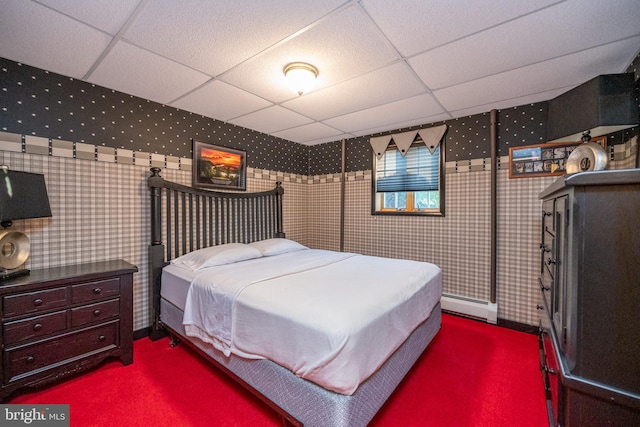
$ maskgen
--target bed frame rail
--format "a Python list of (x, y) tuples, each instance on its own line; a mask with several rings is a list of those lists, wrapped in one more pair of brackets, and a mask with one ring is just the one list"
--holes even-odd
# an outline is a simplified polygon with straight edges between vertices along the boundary
[(284, 237), (282, 215), (282, 196), (284, 191), (279, 181), (273, 190), (254, 193), (217, 192), (202, 190), (167, 181), (160, 176), (161, 169), (153, 167), (148, 182), (151, 198), (151, 242), (149, 249), (150, 283), (152, 299), (151, 310), (152, 324), (150, 334), (151, 339), (157, 339), (165, 335), (160, 319), (160, 280), (163, 267), (171, 260), (194, 250), (216, 245), (230, 243), (249, 243), (274, 237)]

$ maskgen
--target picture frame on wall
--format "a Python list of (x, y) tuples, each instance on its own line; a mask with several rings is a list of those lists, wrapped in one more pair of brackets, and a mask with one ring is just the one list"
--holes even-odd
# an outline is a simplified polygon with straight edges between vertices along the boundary
[(196, 140), (192, 140), (193, 144), (192, 184), (194, 188), (209, 189), (221, 189), (246, 191), (246, 152), (244, 151), (216, 145)]
[[(509, 148), (509, 178), (520, 178), (562, 175), (566, 173), (565, 165), (568, 158), (575, 148), (583, 142), (558, 142), (556, 143), (548, 143), (515, 147)], [(600, 137), (592, 138), (591, 142), (599, 143), (604, 148), (606, 148), (607, 139), (605, 135)]]

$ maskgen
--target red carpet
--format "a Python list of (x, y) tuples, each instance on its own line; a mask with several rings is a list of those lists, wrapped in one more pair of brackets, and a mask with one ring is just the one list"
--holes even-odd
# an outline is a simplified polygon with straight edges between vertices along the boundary
[[(396, 426), (448, 426), (463, 427), (500, 426), (539, 427), (547, 425), (543, 387), (539, 366), (536, 336), (449, 315), (443, 315), (443, 326), (437, 337), (372, 422), (371, 427)], [(71, 426), (138, 426), (151, 427), (172, 426), (278, 426), (281, 421), (269, 408), (183, 346), (171, 349), (166, 338), (153, 343), (146, 338), (134, 342), (134, 364), (124, 367), (114, 360), (91, 372), (43, 390), (17, 396), (7, 403), (51, 404), (70, 403)]]

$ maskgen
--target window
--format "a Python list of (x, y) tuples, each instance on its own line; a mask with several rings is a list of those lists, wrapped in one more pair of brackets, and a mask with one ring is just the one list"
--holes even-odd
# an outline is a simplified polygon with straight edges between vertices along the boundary
[(442, 154), (443, 148), (439, 144), (432, 154), (424, 143), (414, 143), (403, 157), (397, 147), (393, 145), (388, 147), (379, 160), (374, 154), (372, 208), (372, 214), (407, 215), (444, 215), (444, 185), (442, 166)]

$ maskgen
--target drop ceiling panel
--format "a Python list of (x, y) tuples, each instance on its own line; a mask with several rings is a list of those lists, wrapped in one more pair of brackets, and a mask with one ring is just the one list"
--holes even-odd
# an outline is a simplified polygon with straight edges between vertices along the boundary
[[(304, 95), (282, 104), (284, 106), (300, 113), (316, 119), (321, 120), (373, 107), (417, 95), (424, 91), (423, 86), (404, 63), (397, 63), (322, 90)], [(340, 103), (336, 100), (345, 100)]]
[(118, 34), (117, 33), (138, 4), (140, 0), (92, 0), (88, 1), (66, 0), (39, 0), (39, 2), (78, 20), (104, 31), (112, 35)]
[(261, 98), (242, 90), (221, 81), (216, 80), (208, 83), (202, 87), (170, 104), (171, 106), (203, 115), (209, 117), (215, 117), (224, 121), (256, 111), (272, 105), (271, 103)]
[[(3, 0), (0, 15), (0, 57), (48, 70), (262, 132), (289, 136), (293, 141), (310, 144), (403, 128), (548, 99), (599, 74), (624, 72), (635, 59), (640, 47), (640, 8), (637, 0), (528, 0), (458, 0), (447, 2), (439, 0), (330, 0), (320, 1), (274, 0), (259, 3), (254, 0), (92, 0)], [(306, 61), (318, 66), (320, 73), (315, 90), (299, 97), (284, 86), (283, 66), (293, 61)]]
[(443, 113), (443, 109), (437, 104), (431, 95), (427, 94), (423, 94), (410, 98), (368, 109), (359, 111), (334, 118), (325, 120), (324, 123), (341, 130), (345, 132), (356, 132), (371, 128), (383, 127), (410, 120), (423, 120), (428, 117)]
[(640, 36), (619, 42), (587, 50), (514, 70), (509, 71), (459, 85), (434, 91), (435, 95), (447, 110), (459, 110), (522, 97), (531, 94), (540, 93), (564, 87), (575, 86), (591, 79), (599, 74), (605, 74), (621, 72), (627, 65), (628, 57), (625, 53), (636, 46), (640, 46)]
[(327, 87), (355, 76), (363, 74), (399, 59), (398, 55), (359, 7), (352, 6), (332, 15), (332, 19), (323, 21), (307, 31), (258, 57), (240, 65), (221, 77), (221, 79), (274, 102), (281, 102), (298, 96), (286, 85), (283, 69), (286, 65), (293, 62), (306, 62), (316, 67), (319, 71), (316, 83), (317, 88)]
[(309, 123), (313, 121), (312, 120), (297, 113), (280, 106), (273, 106), (262, 110), (254, 112), (238, 118), (230, 120), (231, 123), (252, 129), (271, 134), (275, 132)]
[(402, 129), (416, 126), (429, 127), (430, 124), (451, 119), (451, 116), (447, 113), (443, 113), (437, 115), (405, 121), (397, 122), (390, 125), (375, 127), (360, 131), (350, 132), (355, 136), (364, 136), (379, 133), (388, 132), (394, 130)]
[(208, 76), (193, 70), (127, 43), (119, 41), (103, 60), (89, 78), (90, 82), (126, 93), (166, 104), (181, 95), (201, 85), (208, 80)]
[(408, 56), (426, 51), (526, 14), (557, 2), (557, 0), (532, 0), (528, 1), (498, 0), (459, 0), (452, 2), (437, 0), (426, 0), (421, 2), (418, 8), (414, 0), (362, 0), (363, 6), (402, 54)]
[(475, 107), (462, 109), (453, 111), (454, 117), (461, 117), (485, 113), (493, 109), (497, 109), (498, 110), (545, 101), (553, 98), (573, 88), (575, 86), (569, 86), (549, 91), (547, 91), (538, 93), (491, 103), (491, 104), (480, 105)]
[(275, 133), (274, 135), (284, 139), (304, 142), (317, 141), (315, 140), (332, 141), (338, 139), (342, 132), (319, 122), (309, 124)]
[(194, 1), (153, 0), (148, 1), (138, 17), (125, 34), (127, 39), (142, 47), (214, 76), (223, 72), (309, 25), (338, 7), (343, 1), (337, 0), (317, 1), (311, 2), (295, 0), (277, 0), (266, 2), (251, 0), (219, 1)]
[(343, 139), (349, 139), (354, 137), (354, 135), (350, 134), (341, 134), (343, 135), (338, 135), (330, 137), (323, 138), (316, 140), (311, 141), (307, 141), (302, 144), (312, 146), (314, 145), (318, 145), (324, 143), (340, 141)]
[[(627, 7), (613, 8), (607, 2), (596, 2), (593, 7), (585, 9), (582, 2), (568, 2), (537, 12), (488, 30), (471, 37), (460, 40), (409, 59), (409, 63), (430, 89), (438, 89), (544, 61), (577, 51), (587, 49), (638, 34), (637, 22), (640, 22), (640, 7), (635, 8), (636, 13), (629, 13), (632, 1), (637, 4), (637, 0), (620, 0), (627, 3)], [(593, 23), (594, 28), (598, 26), (597, 22), (610, 9), (610, 23), (598, 31), (583, 31), (586, 23)], [(573, 16), (568, 22), (566, 16)], [(498, 40), (509, 41), (497, 43)]]
[(80, 78), (87, 72), (111, 41), (111, 37), (95, 29), (63, 15), (59, 14), (44, 6), (29, 1), (19, 0), (2, 0), (0, 16), (0, 55), (5, 58), (41, 68), (71, 77)]

